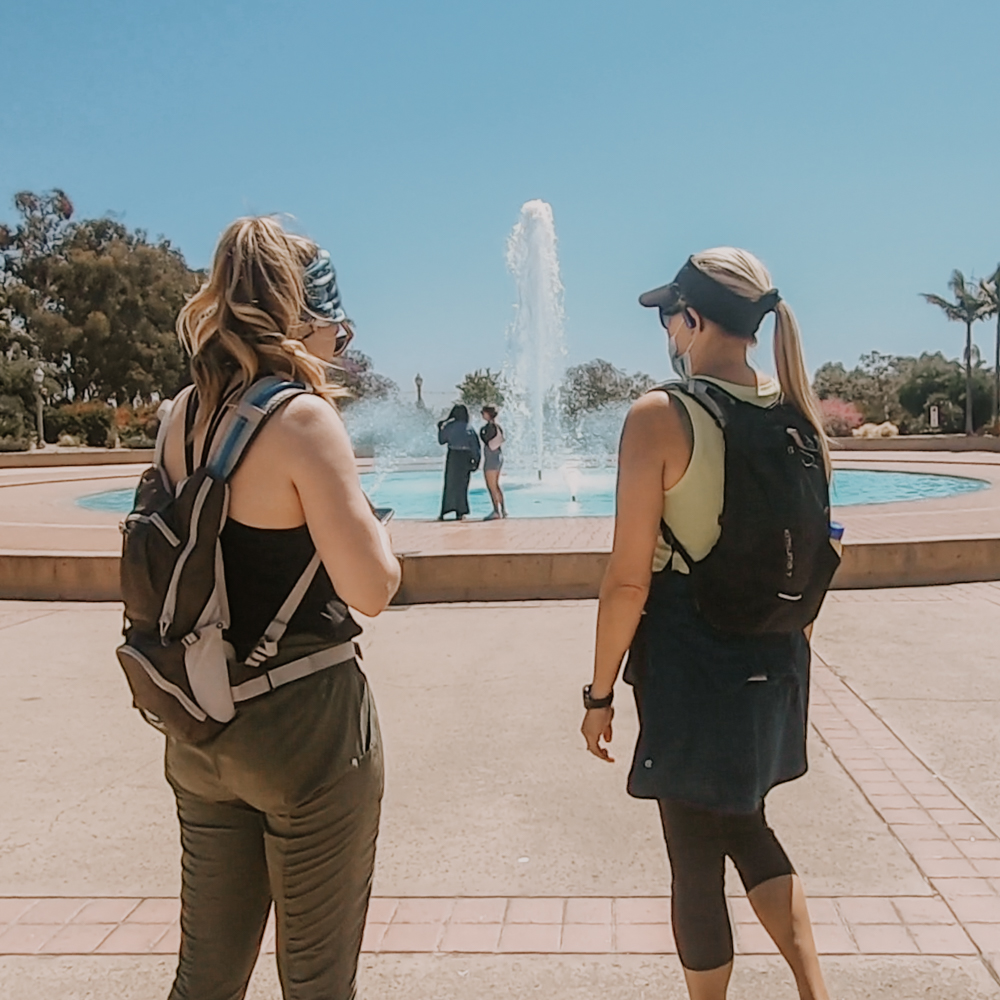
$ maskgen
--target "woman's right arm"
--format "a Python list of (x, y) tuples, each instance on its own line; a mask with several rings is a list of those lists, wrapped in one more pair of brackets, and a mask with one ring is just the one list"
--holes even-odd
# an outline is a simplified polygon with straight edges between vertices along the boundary
[(351, 443), (339, 414), (325, 401), (317, 397), (303, 395), (292, 400), (281, 415), (282, 450), (303, 509), (308, 528), (336, 592), (347, 604), (368, 616), (378, 615), (386, 607), (399, 586), (401, 575), (399, 562), (393, 554), (387, 531), (374, 515), (360, 484)]

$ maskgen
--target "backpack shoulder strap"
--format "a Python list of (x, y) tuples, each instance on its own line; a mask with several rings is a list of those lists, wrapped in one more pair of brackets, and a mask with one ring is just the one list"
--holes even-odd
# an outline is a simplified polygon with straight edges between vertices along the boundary
[(170, 427), (175, 419), (187, 419), (182, 414), (186, 413), (187, 406), (193, 394), (193, 386), (181, 390), (175, 398), (169, 401), (169, 406), (161, 418), (155, 442), (154, 450), (153, 465), (162, 470), (163, 466), (163, 456), (166, 440)]
[[(221, 425), (228, 414), (238, 394), (238, 387), (233, 387), (222, 395), (210, 420), (203, 440), (199, 460), (198, 467), (205, 466), (214, 441)], [(193, 438), (192, 440), (192, 453), (193, 451)]]
[(188, 395), (184, 411), (184, 442), (185, 474), (190, 477), (195, 470), (194, 457), (194, 430), (199, 402), (197, 389), (193, 387)]
[(697, 378), (692, 378), (685, 381), (668, 382), (654, 387), (651, 391), (661, 391), (668, 394), (679, 393), (692, 399), (708, 412), (720, 429), (725, 430), (728, 420), (726, 409), (727, 402), (736, 400), (726, 392), (713, 384)]
[[(708, 410), (718, 424), (719, 418), (695, 393), (691, 387), (694, 379), (687, 382), (675, 381), (660, 384), (653, 387), (650, 392), (662, 392), (668, 395), (679, 394), (693, 398)], [(676, 537), (666, 521), (661, 517), (660, 522), (660, 531), (664, 542), (671, 550), (671, 554), (675, 552), (680, 555), (686, 564), (691, 567), (694, 563), (686, 549)], [(690, 415), (684, 406), (680, 406), (679, 410), (682, 420), (686, 426), (688, 435), (693, 447), (695, 430)]]
[(268, 376), (253, 383), (242, 396), (235, 408), (230, 411), (212, 447), (207, 464), (210, 472), (217, 478), (227, 479), (235, 472), (246, 451), (269, 416), (294, 396), (312, 391), (302, 383), (295, 382), (275, 376)]

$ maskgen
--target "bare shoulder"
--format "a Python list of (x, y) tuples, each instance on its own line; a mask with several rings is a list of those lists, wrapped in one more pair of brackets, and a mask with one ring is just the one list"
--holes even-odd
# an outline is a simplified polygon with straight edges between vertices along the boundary
[(625, 423), (624, 433), (629, 436), (639, 438), (645, 441), (669, 438), (678, 433), (683, 433), (682, 418), (678, 411), (678, 405), (668, 392), (660, 391), (651, 391), (638, 398), (630, 407)]
[(322, 397), (310, 392), (304, 392), (292, 398), (280, 411), (278, 423), (289, 433), (300, 434), (323, 433), (331, 427), (343, 427), (343, 421), (337, 409)]
[(258, 453), (276, 466), (283, 466), (293, 472), (297, 467), (314, 467), (354, 459), (349, 437), (337, 409), (320, 396), (309, 393), (303, 393), (294, 397), (269, 420), (261, 432)]
[(269, 423), (272, 439), (283, 446), (292, 447), (299, 445), (314, 446), (321, 443), (346, 438), (346, 431), (341, 416), (335, 407), (325, 399), (312, 393), (301, 393), (290, 400)]

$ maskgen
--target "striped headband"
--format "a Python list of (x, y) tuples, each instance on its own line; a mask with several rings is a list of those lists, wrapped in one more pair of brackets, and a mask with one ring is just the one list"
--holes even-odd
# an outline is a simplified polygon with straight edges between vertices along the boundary
[(333, 323), (343, 322), (347, 317), (341, 302), (335, 271), (332, 265), (329, 253), (323, 249), (318, 249), (315, 257), (304, 270), (303, 282), (307, 306), (311, 312)]

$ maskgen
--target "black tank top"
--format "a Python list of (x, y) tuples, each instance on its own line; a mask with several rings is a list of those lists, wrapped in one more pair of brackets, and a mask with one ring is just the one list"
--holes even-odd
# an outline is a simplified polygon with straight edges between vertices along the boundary
[[(241, 661), (250, 654), (313, 556), (315, 547), (306, 525), (289, 529), (261, 529), (247, 526), (230, 518), (223, 527), (221, 540), (231, 624), (226, 636)], [(302, 602), (290, 621), (286, 636), (307, 634), (330, 646), (354, 639), (362, 630), (352, 617), (349, 610), (336, 594), (325, 568), (321, 565)]]
[[(306, 525), (288, 529), (265, 529), (251, 527), (228, 518), (220, 534), (231, 623), (225, 637), (234, 647), (237, 658), (243, 661), (251, 653), (312, 558), (316, 548)], [(337, 594), (322, 563), (288, 626), (285, 636), (308, 635), (315, 638), (319, 646), (340, 644), (354, 638), (363, 632)], [(193, 434), (198, 398), (196, 389), (188, 396), (185, 418), (185, 463), (188, 475), (195, 468)], [(203, 444), (199, 464), (204, 465), (223, 416), (226, 402), (235, 396), (234, 389), (221, 398), (210, 422)]]

